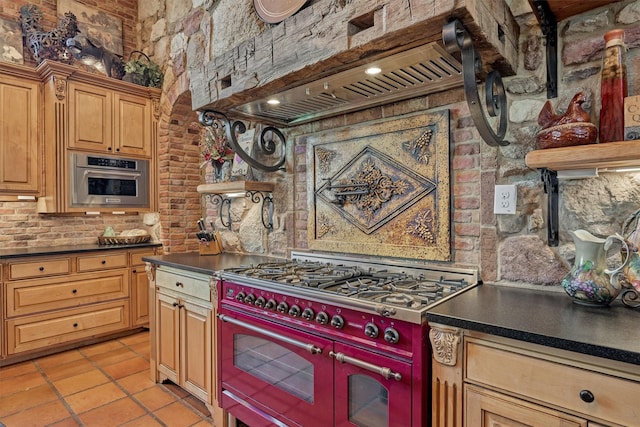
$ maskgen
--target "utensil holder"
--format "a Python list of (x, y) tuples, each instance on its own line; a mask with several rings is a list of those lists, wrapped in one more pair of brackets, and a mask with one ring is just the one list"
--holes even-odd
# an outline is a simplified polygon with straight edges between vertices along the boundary
[(220, 234), (217, 230), (215, 233), (215, 240), (205, 241), (201, 241), (199, 245), (199, 252), (201, 256), (212, 255), (217, 255), (223, 252), (224, 248), (223, 247), (221, 238)]

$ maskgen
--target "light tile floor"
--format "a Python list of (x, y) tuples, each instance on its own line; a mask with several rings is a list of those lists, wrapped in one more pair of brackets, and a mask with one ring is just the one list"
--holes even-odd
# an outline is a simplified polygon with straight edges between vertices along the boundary
[(125, 426), (165, 426), (169, 427), (208, 426), (213, 425), (209, 412), (204, 404), (172, 383), (156, 384), (150, 380), (149, 367), (149, 331), (0, 368), (0, 426), (12, 427)]

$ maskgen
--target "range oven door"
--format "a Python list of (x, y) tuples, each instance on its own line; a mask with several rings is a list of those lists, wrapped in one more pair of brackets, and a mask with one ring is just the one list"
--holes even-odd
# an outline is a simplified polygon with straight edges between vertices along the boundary
[(333, 360), (328, 354), (334, 349), (331, 341), (268, 321), (221, 308), (218, 318), (218, 347), (221, 406), (230, 413), (252, 427), (273, 426), (327, 427), (333, 425)]
[(341, 344), (336, 342), (331, 356), (335, 359), (335, 408), (336, 427), (403, 427), (412, 426), (412, 364), (354, 347)]

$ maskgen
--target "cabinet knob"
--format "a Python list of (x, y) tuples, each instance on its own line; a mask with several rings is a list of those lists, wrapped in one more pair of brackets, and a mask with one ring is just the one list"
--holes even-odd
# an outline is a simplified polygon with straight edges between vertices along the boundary
[(78, 323), (74, 323), (73, 326), (75, 328), (79, 327), (78, 326)]
[(77, 289), (73, 289), (72, 292), (74, 294), (78, 293), (77, 292)]
[(119, 152), (121, 150), (118, 148), (116, 148), (116, 152)]
[(579, 394), (581, 400), (587, 403), (592, 403), (595, 399), (595, 395), (594, 397), (593, 393), (588, 390), (581, 390)]
[(178, 307), (179, 305), (179, 303), (177, 302), (175, 302), (171, 305), (174, 307)]
[(102, 260), (101, 263), (101, 264), (105, 265), (103, 264), (106, 264), (106, 260)]
[(39, 267), (39, 271), (41, 271), (41, 272), (45, 270), (44, 266), (40, 266), (42, 267)]
[(180, 282), (176, 282), (175, 286), (178, 287), (184, 287), (184, 284)]
[(107, 150), (110, 151), (113, 149), (110, 147), (108, 147)]
[(134, 273), (137, 273), (137, 270), (136, 269), (132, 269), (133, 274)]

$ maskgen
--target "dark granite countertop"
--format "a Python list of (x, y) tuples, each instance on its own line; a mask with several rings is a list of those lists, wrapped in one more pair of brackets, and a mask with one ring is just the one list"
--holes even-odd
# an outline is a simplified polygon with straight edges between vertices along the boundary
[(37, 256), (58, 255), (68, 253), (86, 252), (106, 250), (126, 249), (130, 249), (150, 247), (158, 247), (162, 246), (161, 243), (148, 242), (148, 243), (125, 245), (100, 245), (96, 243), (95, 244), (73, 245), (66, 245), (47, 247), (36, 247), (22, 248), (6, 249), (0, 250), (0, 259), (5, 259), (21, 257)]
[(563, 292), (546, 291), (484, 284), (461, 294), (440, 304), (428, 311), (427, 316), (428, 321), (558, 348), (640, 365), (640, 310), (627, 307), (617, 300), (607, 307), (590, 307), (576, 304)]
[(265, 256), (248, 254), (229, 253), (225, 252), (215, 255), (200, 256), (198, 252), (191, 252), (189, 253), (179, 253), (164, 255), (142, 257), (143, 261), (150, 262), (157, 265), (173, 267), (195, 272), (206, 274), (214, 274), (225, 269), (247, 265), (269, 262), (276, 260), (282, 260), (282, 258), (277, 258)]

